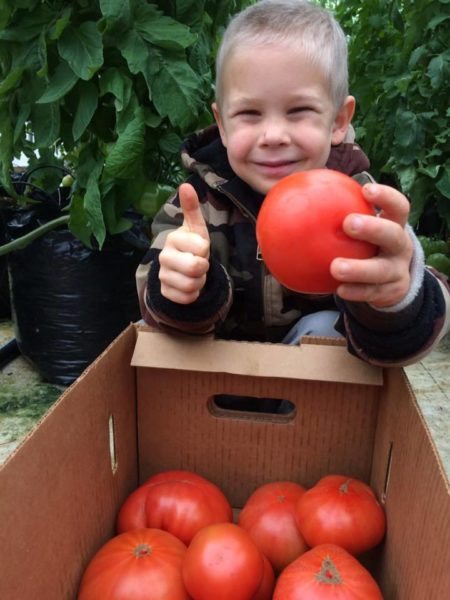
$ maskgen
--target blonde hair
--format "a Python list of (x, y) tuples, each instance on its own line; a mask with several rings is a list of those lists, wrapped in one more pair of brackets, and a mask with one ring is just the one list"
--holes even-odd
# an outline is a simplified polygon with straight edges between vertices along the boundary
[(313, 63), (322, 70), (329, 83), (330, 95), (337, 110), (341, 107), (348, 93), (347, 40), (341, 27), (329, 11), (307, 0), (260, 0), (242, 11), (232, 18), (223, 36), (216, 59), (216, 101), (219, 107), (223, 93), (222, 84), (224, 68), (229, 57), (243, 46), (277, 43), (285, 44), (290, 43), (300, 48)]

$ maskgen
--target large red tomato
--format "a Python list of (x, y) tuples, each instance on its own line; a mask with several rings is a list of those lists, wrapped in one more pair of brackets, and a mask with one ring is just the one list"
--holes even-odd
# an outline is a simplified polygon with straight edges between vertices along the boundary
[(182, 578), (188, 592), (194, 600), (253, 600), (254, 596), (260, 592), (265, 569), (263, 557), (255, 544), (245, 530), (232, 523), (209, 525), (197, 533), (188, 547), (182, 567)]
[(363, 259), (376, 255), (377, 248), (369, 243), (351, 238), (344, 233), (342, 227), (344, 218), (351, 213), (374, 215), (374, 209), (363, 196), (362, 186), (349, 176), (329, 169), (314, 169), (308, 171), (291, 174), (277, 182), (268, 193), (263, 202), (257, 219), (256, 235), (263, 259), (269, 270), (278, 281), (288, 288), (298, 292), (311, 293), (333, 293), (339, 284), (330, 274), (330, 264), (334, 258), (339, 257)]
[(195, 533), (201, 528), (214, 523), (231, 522), (233, 518), (232, 508), (222, 491), (213, 483), (197, 474), (188, 471), (174, 470), (160, 473), (152, 477), (130, 494), (121, 507), (119, 511), (117, 522), (117, 529), (118, 533), (138, 528), (149, 527), (162, 529), (170, 532), (186, 544), (190, 542)]
[(189, 600), (189, 596), (185, 589), (181, 576), (181, 567), (186, 551), (186, 546), (178, 539), (170, 533), (154, 529), (142, 529), (121, 534), (111, 539), (95, 554), (84, 573), (79, 590), (78, 600), (150, 600)]
[(275, 585), (275, 575), (272, 567), (268, 559), (263, 555), (262, 556), (264, 564), (263, 569), (263, 575), (261, 580), (260, 585), (256, 593), (252, 598), (252, 600), (272, 600), (272, 597)]
[(368, 571), (348, 552), (336, 545), (327, 544), (318, 546), (308, 551), (299, 557), (282, 572), (277, 581), (272, 600), (384, 600), (377, 584)]
[(307, 545), (297, 526), (295, 515), (295, 506), (305, 491), (303, 487), (293, 482), (285, 481), (264, 484), (253, 492), (246, 502), (239, 515), (238, 522), (250, 535), (261, 551), (269, 560), (274, 570), (277, 574), (292, 561), (308, 549)]
[(371, 549), (381, 542), (385, 534), (386, 526), (385, 512), (379, 503), (372, 489), (362, 481), (340, 475), (328, 475), (320, 480), (301, 497), (296, 507), (296, 514), (297, 524), (306, 542), (311, 546), (327, 543), (337, 544), (352, 554), (356, 555)]

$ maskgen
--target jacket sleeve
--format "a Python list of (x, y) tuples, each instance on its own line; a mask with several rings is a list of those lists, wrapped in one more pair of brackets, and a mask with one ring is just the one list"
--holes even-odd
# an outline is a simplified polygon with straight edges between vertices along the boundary
[(383, 366), (405, 366), (419, 361), (433, 349), (450, 329), (450, 286), (446, 277), (434, 269), (424, 266), (423, 252), (417, 239), (410, 229), (415, 248), (411, 268), (411, 284), (410, 291), (402, 302), (395, 306), (387, 309), (378, 309), (366, 303), (346, 302), (337, 298), (338, 305), (342, 312), (337, 328), (346, 336), (350, 352), (368, 362)]
[(186, 305), (176, 303), (169, 300), (161, 294), (159, 275), (159, 255), (168, 233), (182, 225), (183, 218), (177, 194), (162, 207), (152, 224), (153, 240), (151, 247), (139, 266), (136, 273), (136, 282), (141, 314), (144, 322), (162, 329), (172, 329), (194, 334), (203, 334), (213, 332), (216, 324), (222, 321), (227, 314), (232, 302), (232, 290), (231, 281), (225, 269), (214, 257), (210, 257), (210, 265), (205, 285), (198, 299), (193, 303)]

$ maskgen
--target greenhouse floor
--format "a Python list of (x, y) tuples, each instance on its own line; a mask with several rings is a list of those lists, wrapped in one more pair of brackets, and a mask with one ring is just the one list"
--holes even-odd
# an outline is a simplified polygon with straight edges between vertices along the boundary
[[(0, 463), (1, 465), (20, 443), (25, 436), (29, 433), (36, 423), (66, 388), (45, 382), (37, 372), (20, 354), (10, 362), (0, 369)], [(14, 338), (13, 326), (10, 320), (0, 320), (0, 347)]]

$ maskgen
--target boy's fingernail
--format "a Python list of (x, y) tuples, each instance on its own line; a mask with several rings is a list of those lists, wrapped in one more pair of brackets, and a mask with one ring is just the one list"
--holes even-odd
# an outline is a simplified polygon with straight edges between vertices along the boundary
[(367, 193), (371, 196), (375, 196), (377, 192), (377, 185), (373, 183), (370, 183), (365, 185), (365, 189)]
[(363, 220), (360, 216), (356, 215), (351, 218), (350, 223), (350, 227), (353, 232), (358, 232), (362, 230), (363, 226)]
[(350, 268), (348, 263), (344, 261), (340, 261), (338, 265), (338, 271), (340, 276), (346, 276), (349, 272)]

